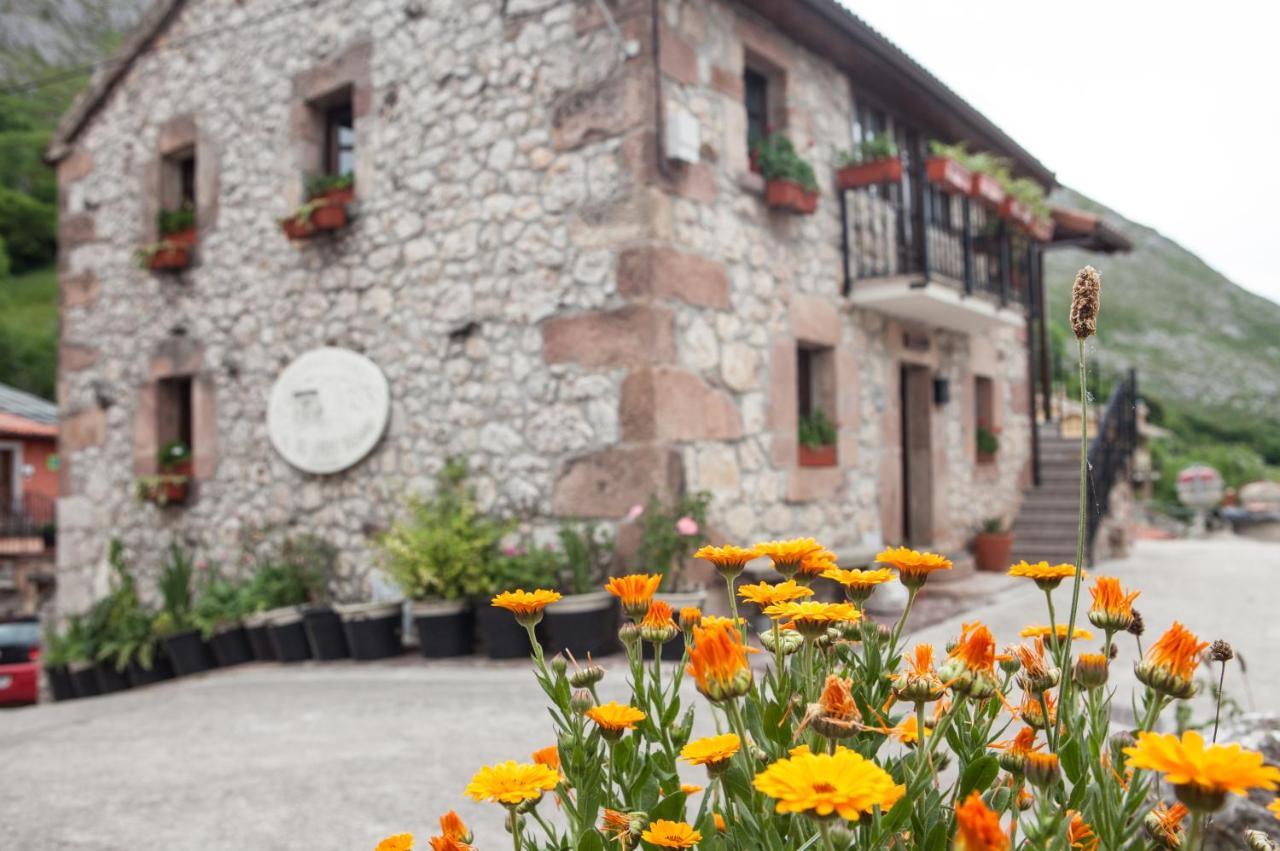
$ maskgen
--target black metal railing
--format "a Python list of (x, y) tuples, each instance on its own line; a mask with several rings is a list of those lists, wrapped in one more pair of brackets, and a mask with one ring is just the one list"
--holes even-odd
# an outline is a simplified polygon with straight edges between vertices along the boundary
[(1110, 495), (1114, 486), (1128, 470), (1131, 457), (1137, 445), (1137, 388), (1136, 371), (1131, 369), (1113, 388), (1106, 407), (1099, 420), (1098, 433), (1090, 442), (1087, 456), (1088, 468), (1086, 500), (1086, 555), (1092, 564), (1095, 539), (1103, 519), (1110, 513)]
[(28, 538), (43, 537), (47, 546), (52, 546), (53, 531), (56, 520), (56, 501), (46, 496), (35, 494), (25, 494), (11, 500), (0, 500), (0, 538)]

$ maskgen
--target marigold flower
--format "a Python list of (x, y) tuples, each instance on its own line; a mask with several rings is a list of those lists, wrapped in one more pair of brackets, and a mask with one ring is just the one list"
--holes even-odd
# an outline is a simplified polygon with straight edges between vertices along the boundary
[(1133, 603), (1139, 595), (1139, 591), (1125, 593), (1116, 577), (1098, 576), (1089, 590), (1093, 601), (1088, 613), (1089, 620), (1096, 627), (1111, 632), (1127, 630), (1134, 620)]
[(1150, 838), (1163, 848), (1173, 850), (1180, 849), (1184, 840), (1184, 833), (1181, 824), (1189, 810), (1183, 803), (1175, 803), (1171, 808), (1161, 802), (1145, 816), (1143, 821), (1144, 827)]
[(852, 695), (852, 681), (832, 674), (827, 676), (823, 690), (817, 702), (808, 705), (805, 715), (797, 729), (797, 735), (810, 726), (821, 735), (831, 739), (846, 738), (859, 731), (860, 714)]
[(735, 621), (732, 617), (712, 615), (704, 615), (698, 624), (704, 628), (722, 625), (728, 627), (740, 628), (747, 623), (745, 618), (740, 617)]
[(899, 699), (916, 703), (922, 703), (936, 700), (944, 694), (946, 686), (933, 668), (933, 646), (928, 644), (917, 644), (909, 656), (903, 656), (908, 665), (908, 671), (893, 676), (894, 688), (894, 695)]
[[(878, 729), (903, 745), (913, 745), (920, 741), (922, 737), (918, 718), (913, 714), (907, 714), (900, 719), (898, 723), (890, 727)], [(932, 730), (927, 725), (923, 727), (923, 737), (926, 738), (932, 734)]]
[(1024, 765), (1024, 774), (1028, 782), (1037, 787), (1048, 787), (1060, 779), (1061, 769), (1058, 755), (1051, 753), (1031, 752), (1026, 754)]
[(645, 713), (634, 707), (613, 701), (589, 708), (584, 714), (588, 718), (597, 724), (606, 738), (615, 740), (628, 730), (634, 729), (635, 725), (646, 717)]
[(552, 745), (535, 751), (532, 755), (532, 758), (536, 764), (544, 765), (557, 771), (560, 771), (561, 763), (557, 745)]
[[(472, 833), (455, 811), (450, 810), (440, 818), (441, 833), (447, 838), (461, 841), (469, 844), (473, 838)], [(558, 756), (555, 768), (558, 767)]]
[(510, 760), (496, 765), (483, 767), (475, 774), (466, 788), (464, 795), (478, 801), (487, 801), (513, 806), (540, 799), (545, 791), (550, 791), (558, 785), (560, 777), (559, 772), (541, 764), (519, 764)]
[(633, 818), (632, 814), (626, 813), (611, 809), (605, 807), (602, 818), (601, 830), (607, 834), (611, 834), (615, 841), (621, 842), (626, 848), (629, 844), (631, 839), (639, 831), (636, 825), (644, 823)]
[(679, 788), (681, 792), (687, 796), (695, 794), (703, 790), (704, 787), (694, 784), (681, 784)]
[(386, 837), (379, 842), (374, 851), (411, 851), (414, 844), (414, 837), (412, 833), (403, 833)]
[(823, 572), (821, 576), (842, 585), (846, 598), (853, 602), (864, 602), (878, 586), (892, 580), (894, 575), (890, 568), (870, 569), (854, 569), (850, 570), (834, 567)]
[(1060, 672), (1050, 659), (1045, 656), (1043, 638), (1036, 638), (1032, 646), (1020, 645), (1014, 648), (1014, 654), (1020, 666), (1018, 677), (1019, 685), (1026, 691), (1038, 694), (1057, 685), (1060, 679)]
[(1096, 851), (1100, 843), (1100, 839), (1094, 833), (1091, 826), (1085, 821), (1081, 813), (1069, 809), (1070, 819), (1068, 826), (1068, 841), (1071, 848), (1083, 851)]
[[(1045, 706), (1043, 708), (1036, 696), (1031, 693), (1024, 693), (1022, 701), (1018, 708), (1018, 716), (1026, 725), (1037, 730), (1050, 729), (1057, 721), (1055, 699), (1052, 693), (1044, 692)], [(1048, 718), (1045, 717), (1045, 707), (1048, 711)]]
[[(1050, 591), (1058, 587), (1063, 580), (1074, 576), (1077, 571), (1076, 566), (1072, 564), (1063, 564), (1051, 565), (1046, 561), (1030, 564), (1024, 560), (1009, 567), (1007, 575), (1013, 577), (1023, 577), (1032, 579), (1043, 590)], [(1082, 577), (1087, 575), (1081, 570)]]
[[(1052, 635), (1060, 642), (1065, 641), (1068, 633), (1068, 624), (1058, 624), (1054, 627), (1043, 625), (1028, 625), (1019, 633), (1022, 638), (1048, 638)], [(1072, 633), (1073, 641), (1088, 641), (1094, 638), (1093, 632), (1077, 626)]]
[(691, 630), (693, 626), (700, 624), (703, 616), (701, 610), (697, 607), (682, 607), (679, 612), (679, 624), (683, 630)]
[(820, 576), (829, 570), (838, 569), (836, 555), (829, 550), (822, 548), (807, 555), (801, 560), (797, 574), (798, 581), (807, 584), (815, 577)]
[(722, 577), (730, 580), (738, 576), (749, 562), (761, 556), (754, 548), (744, 548), (731, 545), (719, 546), (703, 546), (694, 553), (694, 557), (711, 562)]
[(672, 639), (680, 632), (674, 620), (672, 607), (667, 603), (661, 600), (653, 600), (640, 623), (641, 636), (643, 640), (655, 643), (664, 643)]
[(661, 583), (662, 578), (661, 574), (634, 574), (625, 576), (611, 578), (603, 588), (620, 599), (625, 612), (634, 619), (642, 618), (647, 611), (651, 602)]
[(695, 627), (693, 631), (693, 642), (688, 651), (689, 659), (687, 671), (694, 678), (699, 692), (714, 702), (730, 699), (743, 695), (751, 688), (752, 674), (747, 658), (748, 652), (758, 652), (744, 644), (740, 630), (730, 623)]
[(716, 775), (716, 770), (727, 766), (730, 759), (740, 750), (741, 742), (739, 735), (731, 733), (701, 738), (688, 743), (680, 750), (680, 758), (692, 765), (702, 765), (707, 767), (712, 776)]
[(1143, 658), (1135, 667), (1135, 674), (1140, 681), (1160, 693), (1185, 700), (1195, 694), (1194, 672), (1204, 650), (1209, 646), (1209, 642), (1200, 641), (1197, 636), (1175, 621), (1171, 627), (1149, 648)]
[(1027, 755), (1038, 750), (1042, 746), (1036, 743), (1037, 732), (1035, 728), (1028, 726), (1022, 728), (1013, 739), (989, 744), (989, 748), (1003, 751), (998, 758), (1001, 767), (1012, 774), (1023, 774)]
[(955, 811), (956, 827), (955, 848), (959, 851), (1006, 851), (1009, 847), (1009, 839), (1000, 826), (999, 815), (988, 808), (977, 791), (973, 791)]
[(473, 846), (465, 841), (444, 835), (438, 835), (430, 838), (429, 841), (432, 851), (473, 851)]
[(813, 538), (797, 538), (799, 539), (766, 541), (752, 547), (759, 555), (770, 558), (776, 571), (787, 579), (793, 577), (800, 568), (802, 562), (807, 556), (824, 549)]
[(995, 652), (995, 641), (988, 627), (978, 622), (963, 623), (961, 636), (949, 655), (948, 660), (939, 670), (939, 675), (947, 684), (958, 692), (980, 700), (996, 693), (998, 684), (994, 667), (998, 657)]
[(1076, 660), (1074, 672), (1075, 681), (1084, 688), (1098, 688), (1106, 683), (1109, 675), (1109, 660), (1105, 653), (1081, 653)]
[(724, 817), (718, 812), (713, 814), (714, 823), (718, 832), (724, 832), (726, 829), (726, 823)]
[(812, 596), (815, 592), (810, 588), (800, 585), (793, 580), (787, 580), (776, 584), (761, 582), (754, 585), (743, 585), (738, 587), (738, 595), (744, 600), (758, 606), (762, 609), (778, 604)]
[(1158, 771), (1173, 786), (1179, 799), (1193, 810), (1211, 811), (1220, 808), (1228, 793), (1245, 796), (1251, 788), (1274, 790), (1280, 782), (1280, 768), (1264, 765), (1264, 754), (1243, 749), (1239, 744), (1206, 746), (1202, 736), (1194, 730), (1188, 730), (1180, 738), (1172, 734), (1162, 734), (1145, 731), (1139, 732), (1136, 745), (1123, 749), (1131, 768)]
[(862, 617), (861, 612), (850, 603), (830, 603), (806, 601), (779, 603), (765, 608), (764, 614), (776, 620), (787, 620), (794, 623), (798, 631), (807, 638), (814, 638), (823, 634), (830, 625), (841, 622), (856, 622)]
[(804, 813), (819, 817), (835, 814), (844, 820), (857, 821), (876, 807), (888, 810), (905, 794), (905, 786), (896, 784), (886, 771), (856, 752), (838, 745), (834, 754), (813, 754), (805, 745), (792, 750), (790, 757), (776, 761), (755, 777), (754, 786), (758, 791), (776, 800), (775, 810), (779, 813)]
[(1272, 813), (1280, 821), (1280, 798), (1275, 799), (1267, 807), (1268, 811)]
[(685, 822), (676, 822), (662, 819), (658, 819), (650, 823), (646, 829), (642, 832), (641, 837), (644, 841), (663, 848), (693, 848), (702, 838), (701, 833)]
[(502, 608), (512, 612), (520, 624), (527, 627), (533, 626), (542, 620), (544, 610), (546, 606), (561, 599), (561, 593), (551, 590), (539, 589), (529, 593), (520, 589), (501, 593), (492, 598), (491, 605), (498, 608)]
[(952, 569), (952, 563), (950, 559), (934, 553), (916, 551), (904, 546), (888, 548), (876, 555), (876, 562), (897, 569), (899, 580), (910, 589), (920, 588), (932, 572)]

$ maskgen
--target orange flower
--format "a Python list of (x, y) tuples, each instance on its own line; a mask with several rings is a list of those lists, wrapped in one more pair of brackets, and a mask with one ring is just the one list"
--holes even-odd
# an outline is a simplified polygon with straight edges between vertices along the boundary
[[(442, 834), (451, 839), (461, 840), (468, 843), (472, 841), (472, 833), (455, 811), (449, 811), (439, 819)], [(558, 769), (558, 757), (555, 765)], [(535, 762), (538, 757), (535, 753)], [(554, 750), (554, 747), (549, 749)]]
[(1239, 744), (1206, 746), (1202, 736), (1194, 730), (1188, 730), (1181, 736), (1139, 731), (1136, 745), (1124, 749), (1130, 768), (1158, 771), (1174, 787), (1179, 799), (1193, 809), (1216, 810), (1228, 793), (1245, 796), (1251, 788), (1274, 790), (1280, 782), (1280, 768), (1265, 765), (1262, 753), (1243, 749)]
[(726, 823), (724, 817), (719, 813), (713, 813), (714, 824), (718, 832), (724, 832), (726, 829)]
[(491, 599), (492, 607), (502, 608), (512, 612), (520, 624), (528, 627), (536, 625), (542, 618), (546, 606), (561, 599), (561, 594), (555, 591), (540, 589), (529, 593), (521, 589), (501, 593)]
[(1061, 767), (1058, 755), (1051, 753), (1030, 752), (1025, 755), (1024, 771), (1027, 781), (1038, 787), (1048, 787), (1057, 782), (1061, 775)]
[(842, 622), (855, 622), (861, 619), (861, 612), (850, 603), (830, 603), (807, 601), (780, 603), (767, 607), (763, 613), (778, 621), (787, 620), (795, 624), (798, 631), (808, 638), (818, 637), (825, 633), (829, 626)]
[[(912, 745), (921, 740), (921, 730), (917, 717), (913, 714), (906, 714), (895, 726), (884, 728), (878, 730), (885, 733), (897, 741), (905, 745)], [(932, 731), (927, 725), (923, 727), (923, 738), (932, 735)]]
[(756, 789), (776, 801), (775, 808), (776, 813), (805, 813), (821, 818), (837, 815), (844, 820), (857, 821), (877, 808), (888, 811), (905, 793), (905, 786), (894, 783), (892, 776), (874, 763), (855, 751), (837, 745), (833, 753), (812, 753), (806, 745), (791, 749), (790, 757), (777, 760), (755, 776), (753, 783)]
[[(611, 834), (615, 841), (622, 843), (625, 848), (633, 833), (633, 827), (631, 815), (605, 807), (602, 818), (601, 830), (607, 834)], [(636, 826), (636, 833), (640, 829)]]
[(1093, 600), (1088, 615), (1089, 619), (1094, 626), (1110, 632), (1126, 630), (1133, 621), (1132, 604), (1141, 592), (1135, 591), (1126, 594), (1121, 587), (1119, 580), (1114, 577), (1099, 576), (1089, 590)]
[(999, 758), (1000, 766), (1013, 774), (1021, 774), (1025, 766), (1026, 757), (1041, 747), (1036, 741), (1037, 731), (1031, 727), (1023, 727), (1013, 739), (989, 744), (989, 748), (1003, 751)]
[(866, 600), (878, 585), (891, 581), (894, 574), (889, 568), (861, 570), (859, 569), (849, 570), (834, 567), (823, 572), (822, 577), (833, 581), (843, 586), (847, 598), (852, 601), (859, 602)]
[(1183, 803), (1175, 803), (1171, 808), (1161, 802), (1144, 817), (1144, 826), (1149, 836), (1163, 848), (1181, 848), (1183, 835), (1181, 824), (1189, 811)]
[(473, 851), (473, 846), (468, 843), (458, 839), (443, 835), (437, 835), (429, 839), (432, 851)]
[(778, 604), (812, 596), (815, 592), (807, 587), (800, 585), (793, 580), (788, 580), (780, 583), (774, 584), (763, 582), (753, 585), (743, 585), (738, 587), (738, 593), (741, 598), (748, 602), (754, 603), (762, 609)]
[(645, 713), (631, 706), (620, 704), (614, 701), (604, 704), (594, 706), (587, 710), (585, 715), (599, 726), (606, 738), (616, 739), (625, 732), (634, 728), (635, 724), (644, 719)]
[(1056, 685), (1060, 677), (1060, 672), (1053, 662), (1045, 656), (1043, 639), (1036, 637), (1032, 646), (1018, 645), (1014, 650), (1014, 654), (1020, 665), (1018, 681), (1022, 688), (1033, 693), (1040, 693)]
[(915, 703), (931, 702), (942, 696), (945, 690), (945, 685), (933, 667), (933, 646), (928, 644), (917, 644), (910, 655), (903, 655), (909, 666), (908, 672), (892, 675), (895, 697)]
[(1280, 797), (1270, 803), (1267, 808), (1279, 821), (1280, 819)]
[(835, 554), (829, 550), (822, 548), (806, 555), (800, 562), (798, 574), (809, 579), (821, 575), (830, 570), (838, 569)]
[(687, 630), (700, 623), (703, 617), (701, 610), (697, 607), (682, 607), (679, 612), (679, 623), (682, 628)]
[(1069, 810), (1070, 818), (1068, 829), (1068, 839), (1071, 848), (1083, 851), (1096, 851), (1100, 843), (1100, 839), (1095, 835), (1090, 825), (1085, 822), (1082, 814), (1077, 811)]
[(676, 848), (680, 849), (693, 848), (702, 838), (701, 833), (685, 822), (677, 822), (661, 819), (657, 819), (650, 823), (642, 833), (641, 837), (644, 841), (663, 848)]
[(681, 749), (680, 758), (692, 765), (705, 765), (714, 774), (719, 770), (727, 767), (729, 760), (740, 750), (741, 742), (739, 735), (729, 733), (696, 740), (687, 744)]
[(526, 802), (539, 800), (545, 791), (553, 790), (559, 783), (559, 773), (543, 765), (533, 764), (520, 764), (510, 761), (483, 767), (473, 776), (464, 793), (475, 801), (489, 801), (510, 806), (515, 806)]
[(1047, 729), (1055, 724), (1057, 720), (1055, 700), (1052, 692), (1044, 692), (1045, 704), (1048, 711), (1048, 719), (1045, 718), (1045, 712), (1037, 698), (1030, 693), (1024, 693), (1023, 698), (1018, 710), (1018, 715), (1025, 724), (1038, 730)]
[(536, 764), (544, 765), (553, 769), (559, 771), (561, 764), (557, 745), (552, 745), (535, 751), (531, 756)]
[(976, 673), (988, 674), (994, 677), (994, 665), (996, 661), (995, 641), (988, 627), (979, 622), (963, 623), (959, 640), (948, 657), (957, 659), (968, 669)]
[(712, 701), (721, 701), (741, 696), (751, 688), (752, 674), (747, 659), (747, 653), (756, 651), (744, 645), (740, 631), (731, 624), (717, 624), (694, 627), (692, 645), (689, 649), (688, 673), (695, 678), (697, 689)]
[(805, 558), (824, 549), (812, 537), (781, 541), (769, 541), (758, 544), (753, 548), (759, 555), (769, 557), (775, 570), (787, 578), (794, 576)]
[[(1068, 631), (1068, 624), (1058, 624), (1052, 628), (1046, 625), (1028, 625), (1019, 633), (1022, 638), (1048, 638), (1052, 633), (1058, 641), (1065, 641)], [(1072, 634), (1074, 641), (1088, 641), (1093, 639), (1093, 632), (1077, 626)]]
[[(1024, 560), (1009, 567), (1007, 575), (1014, 577), (1023, 577), (1033, 579), (1042, 590), (1053, 590), (1066, 578), (1075, 576), (1077, 570), (1074, 564), (1063, 564), (1051, 565), (1046, 561), (1030, 564)], [(1082, 578), (1087, 574), (1081, 571)]]
[(380, 841), (374, 851), (409, 851), (413, 848), (414, 840), (413, 834), (409, 833), (400, 834), (389, 836)]
[(695, 784), (681, 784), (679, 788), (681, 792), (687, 796), (695, 794), (702, 791), (703, 787)]
[(711, 562), (723, 578), (732, 579), (740, 574), (749, 562), (761, 556), (754, 548), (744, 548), (731, 545), (719, 546), (703, 546), (694, 553), (694, 557)]
[(674, 613), (673, 608), (663, 600), (654, 600), (650, 604), (641, 622), (641, 627), (662, 628), (670, 627), (675, 629)]
[(612, 578), (603, 588), (619, 598), (626, 613), (634, 619), (643, 618), (662, 580), (662, 575), (634, 574), (626, 576)]
[(1009, 838), (1002, 830), (998, 814), (989, 809), (978, 792), (974, 791), (968, 797), (955, 811), (956, 827), (955, 848), (959, 851), (1006, 851), (1009, 847)]
[(900, 545), (900, 547), (885, 549), (876, 556), (876, 562), (896, 569), (901, 582), (910, 589), (917, 589), (924, 584), (930, 574), (937, 571), (953, 569), (951, 560), (935, 553), (921, 552)]
[(1204, 650), (1209, 646), (1209, 642), (1201, 642), (1197, 636), (1175, 621), (1171, 627), (1148, 649), (1141, 662), (1135, 666), (1135, 673), (1140, 681), (1163, 694), (1180, 699), (1187, 699), (1195, 693), (1194, 672)]

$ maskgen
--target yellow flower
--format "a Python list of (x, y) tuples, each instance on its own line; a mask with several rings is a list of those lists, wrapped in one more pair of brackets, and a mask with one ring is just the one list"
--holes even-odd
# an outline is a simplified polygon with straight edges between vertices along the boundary
[(695, 678), (696, 687), (703, 695), (716, 702), (741, 696), (750, 689), (752, 682), (752, 673), (746, 657), (749, 652), (758, 652), (743, 644), (741, 631), (729, 622), (694, 627), (692, 644), (688, 651), (689, 661), (687, 672)]
[(732, 758), (740, 749), (741, 741), (738, 735), (730, 733), (695, 740), (685, 745), (680, 752), (680, 758), (692, 765), (700, 765), (715, 766), (722, 765)]
[(806, 813), (820, 818), (835, 814), (844, 820), (856, 821), (876, 808), (889, 809), (905, 794), (905, 787), (895, 783), (890, 775), (877, 765), (856, 752), (838, 745), (833, 754), (824, 753), (814, 754), (802, 746), (791, 751), (790, 757), (776, 761), (755, 777), (754, 786), (760, 792), (776, 800), (775, 810), (779, 813)]
[(781, 583), (773, 584), (763, 582), (753, 585), (743, 585), (738, 587), (738, 594), (745, 601), (753, 603), (763, 609), (776, 604), (813, 596), (814, 592), (811, 588), (800, 585), (793, 580), (787, 580)]
[[(906, 714), (896, 725), (879, 730), (904, 745), (912, 745), (920, 741), (920, 727), (917, 717), (913, 714)], [(927, 738), (933, 731), (926, 725), (923, 729), (923, 736)]]
[(692, 848), (702, 839), (702, 835), (690, 825), (684, 822), (675, 822), (663, 819), (659, 819), (650, 823), (640, 836), (643, 840), (657, 846), (665, 848)]
[(953, 569), (951, 560), (935, 553), (921, 552), (903, 546), (885, 549), (877, 555), (876, 562), (898, 570), (899, 580), (909, 588), (918, 588), (924, 584), (930, 574), (937, 571)]
[(776, 571), (787, 578), (793, 577), (800, 568), (802, 562), (806, 557), (823, 549), (812, 537), (787, 540), (762, 542), (753, 548), (760, 556), (766, 556), (770, 558)]
[(1181, 699), (1187, 699), (1195, 693), (1194, 673), (1201, 655), (1210, 642), (1201, 642), (1197, 636), (1175, 621), (1171, 627), (1148, 649), (1142, 660), (1135, 667), (1135, 674), (1140, 681), (1163, 694)]
[(542, 619), (544, 607), (561, 599), (561, 594), (555, 591), (540, 589), (529, 593), (521, 589), (501, 593), (491, 599), (492, 606), (510, 611), (516, 616), (517, 621), (526, 627), (535, 625)]
[(389, 836), (380, 841), (374, 851), (411, 851), (414, 844), (414, 839), (413, 834), (409, 833), (400, 834)]
[[(1042, 590), (1054, 590), (1063, 580), (1076, 574), (1076, 566), (1072, 564), (1063, 564), (1051, 565), (1046, 561), (1030, 564), (1024, 560), (1009, 567), (1007, 576), (1016, 577), (1023, 577), (1033, 579)], [(1081, 570), (1082, 578), (1087, 575)]]
[(1280, 782), (1280, 768), (1265, 765), (1262, 753), (1245, 750), (1237, 744), (1206, 746), (1199, 732), (1188, 730), (1179, 739), (1176, 735), (1139, 731), (1136, 745), (1124, 749), (1130, 768), (1158, 771), (1164, 775), (1164, 780), (1173, 785), (1178, 799), (1194, 810), (1216, 810), (1221, 806), (1227, 793), (1245, 796), (1251, 788), (1274, 790)]
[(983, 801), (979, 792), (973, 791), (955, 811), (956, 824), (955, 851), (1004, 851), (1009, 848), (1009, 838), (1001, 828), (999, 815), (989, 809)]
[(703, 787), (695, 784), (681, 784), (680, 791), (687, 796), (695, 794), (702, 791)]
[(1088, 615), (1090, 621), (1096, 627), (1113, 632), (1127, 629), (1133, 621), (1132, 604), (1141, 592), (1135, 591), (1125, 594), (1117, 578), (1104, 576), (1095, 578), (1095, 584), (1089, 588), (1093, 600)]
[(626, 576), (611, 578), (603, 588), (620, 599), (625, 612), (634, 619), (642, 618), (649, 608), (649, 604), (661, 583), (662, 578), (660, 574), (634, 574)]
[(718, 832), (724, 832), (726, 829), (726, 823), (724, 817), (719, 813), (713, 813), (714, 823)]
[[(1063, 641), (1067, 638), (1068, 624), (1057, 624), (1055, 629), (1045, 625), (1029, 625), (1020, 632), (1020, 636), (1026, 638), (1048, 638), (1051, 633), (1055, 635), (1058, 641)], [(1082, 641), (1091, 641), (1095, 635), (1090, 631), (1077, 626), (1072, 634), (1073, 640)]]
[(625, 732), (634, 728), (635, 724), (644, 719), (645, 713), (634, 707), (612, 701), (605, 704), (594, 706), (587, 710), (585, 715), (599, 726), (606, 737), (616, 738)]
[(701, 610), (697, 607), (682, 607), (679, 611), (679, 623), (682, 629), (688, 630), (701, 623), (703, 616)]
[(745, 618), (739, 617), (735, 622), (733, 618), (725, 616), (707, 615), (701, 618), (698, 625), (704, 628), (721, 625), (740, 628), (747, 623)]
[(853, 601), (860, 602), (868, 598), (878, 585), (892, 581), (894, 574), (889, 568), (863, 570), (859, 569), (848, 570), (835, 567), (825, 571), (820, 575), (843, 586), (847, 598)]
[(1270, 803), (1267, 808), (1279, 821), (1280, 819), (1280, 797)]
[(489, 801), (510, 806), (540, 799), (544, 792), (554, 789), (559, 782), (559, 773), (546, 765), (534, 764), (519, 764), (510, 760), (496, 765), (483, 767), (475, 774), (466, 788), (465, 795), (477, 801)]
[(822, 548), (806, 555), (801, 561), (798, 570), (798, 575), (807, 581), (828, 571), (838, 569), (835, 554), (829, 550)]
[(746, 564), (761, 556), (754, 548), (744, 548), (731, 545), (719, 546), (703, 546), (694, 553), (694, 557), (711, 562), (725, 579), (732, 579), (742, 572)]
[(861, 612), (850, 603), (831, 603), (807, 601), (779, 603), (765, 608), (764, 613), (771, 618), (780, 621), (785, 620), (794, 623), (801, 634), (811, 638), (819, 636), (825, 632), (829, 625), (841, 622), (856, 622), (862, 617)]

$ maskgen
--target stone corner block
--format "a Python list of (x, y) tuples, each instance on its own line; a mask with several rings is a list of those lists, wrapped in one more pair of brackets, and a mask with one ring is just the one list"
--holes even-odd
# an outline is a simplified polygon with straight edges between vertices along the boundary
[(678, 299), (693, 305), (725, 310), (730, 307), (730, 282), (724, 264), (709, 259), (660, 246), (649, 246), (630, 249), (620, 255), (618, 271), (618, 290), (623, 296), (634, 297), (654, 296)]
[(596, 368), (653, 364), (673, 361), (675, 357), (674, 322), (672, 313), (664, 308), (634, 305), (614, 310), (592, 312), (571, 316), (553, 318), (543, 323), (543, 356), (546, 363), (575, 363)]
[(554, 487), (552, 498), (552, 512), (562, 516), (605, 518), (616, 518), (625, 514), (633, 505), (645, 503), (651, 495), (658, 494), (664, 498), (680, 490), (683, 479), (683, 470), (678, 452), (670, 448), (652, 444), (629, 446), (616, 446), (568, 461)]
[(623, 383), (619, 417), (624, 440), (688, 441), (705, 440), (733, 440), (742, 437), (742, 418), (736, 405), (728, 394), (711, 386), (695, 375), (676, 368), (661, 367), (632, 372)]

